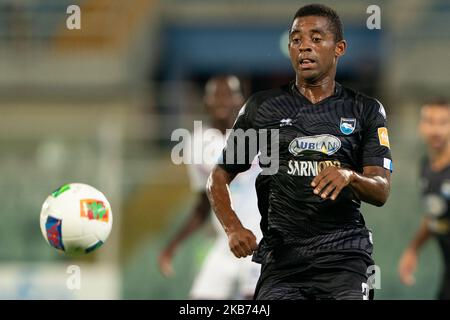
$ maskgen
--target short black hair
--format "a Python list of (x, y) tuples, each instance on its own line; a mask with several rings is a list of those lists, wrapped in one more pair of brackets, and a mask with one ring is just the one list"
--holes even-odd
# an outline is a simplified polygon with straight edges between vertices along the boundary
[(321, 4), (310, 4), (302, 7), (298, 9), (292, 21), (293, 22), (296, 18), (308, 16), (318, 16), (327, 18), (329, 20), (331, 29), (334, 34), (335, 40), (336, 42), (340, 41), (344, 39), (343, 34), (343, 25), (339, 16), (336, 11), (329, 7)]

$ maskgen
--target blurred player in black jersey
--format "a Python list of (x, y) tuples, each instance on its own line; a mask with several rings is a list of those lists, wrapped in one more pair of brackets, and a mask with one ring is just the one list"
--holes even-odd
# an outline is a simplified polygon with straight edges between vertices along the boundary
[(401, 257), (399, 265), (399, 274), (403, 283), (411, 286), (414, 282), (413, 274), (417, 265), (418, 254), (424, 243), (433, 236), (437, 239), (443, 255), (445, 268), (438, 298), (446, 300), (450, 299), (450, 105), (445, 101), (436, 101), (423, 106), (421, 112), (419, 130), (427, 145), (428, 153), (421, 163), (421, 181), (424, 209), (424, 216), (414, 238)]
[[(360, 212), (361, 200), (380, 207), (386, 202), (390, 191), (391, 159), (385, 109), (377, 100), (345, 87), (335, 81), (338, 58), (345, 54), (346, 47), (340, 19), (334, 10), (322, 5), (309, 5), (300, 8), (294, 16), (289, 35), (289, 54), (297, 78), (286, 86), (254, 94), (244, 105), (234, 125), (235, 135), (230, 135), (221, 160), (211, 173), (208, 184), (208, 195), (214, 210), (228, 237), (230, 248), (236, 257), (244, 257), (253, 254), (253, 260), (263, 265), (255, 294), (255, 299), (369, 299), (368, 269), (372, 264), (372, 238)], [(258, 245), (254, 235), (242, 225), (232, 208), (228, 186), (237, 174), (250, 168), (250, 161), (259, 150), (262, 172), (256, 182), (263, 238)], [(239, 132), (261, 132), (265, 129), (276, 129), (269, 137), (278, 137), (277, 151), (260, 139), (256, 150)], [(229, 155), (244, 141), (246, 154), (244, 163), (230, 160), (240, 156), (236, 154)], [(262, 161), (261, 155), (269, 155), (273, 162), (269, 165)], [(274, 173), (272, 163), (278, 164), (278, 170)], [(278, 159), (272, 156), (278, 152)]]

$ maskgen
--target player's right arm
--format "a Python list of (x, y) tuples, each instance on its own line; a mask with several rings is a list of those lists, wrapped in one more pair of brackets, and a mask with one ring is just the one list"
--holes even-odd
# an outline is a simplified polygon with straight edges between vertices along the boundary
[(245, 228), (232, 208), (231, 203), (231, 198), (229, 190), (229, 186), (236, 175), (229, 173), (221, 167), (216, 165), (209, 178), (207, 186), (208, 195), (212, 208), (225, 231), (227, 235), (230, 249), (236, 257), (241, 258), (252, 254), (257, 248), (257, 243), (255, 235), (249, 230)]
[(409, 245), (405, 250), (402, 255), (399, 262), (398, 269), (399, 275), (402, 282), (407, 285), (411, 285), (414, 284), (414, 279), (413, 275), (417, 267), (418, 255), (421, 248), (427, 241), (430, 238), (431, 234), (428, 227), (428, 222), (426, 217), (424, 217), (421, 222), (420, 226), (415, 235), (413, 239)]
[[(207, 193), (213, 210), (227, 235), (230, 249), (236, 257), (241, 258), (252, 254), (257, 248), (257, 243), (255, 235), (249, 230), (244, 227), (232, 207), (231, 195), (229, 189), (230, 184), (236, 175), (249, 169), (253, 160), (258, 152), (255, 148), (248, 148), (248, 140), (241, 137), (238, 132), (245, 132), (253, 127), (251, 119), (256, 107), (255, 97), (251, 97), (242, 108), (238, 115), (233, 127), (233, 131), (229, 136), (221, 158), (219, 162), (212, 171), (208, 179), (207, 186)], [(246, 153), (243, 157), (244, 161), (237, 161), (238, 155), (237, 150), (242, 150)], [(238, 144), (244, 143), (246, 148), (240, 148)]]

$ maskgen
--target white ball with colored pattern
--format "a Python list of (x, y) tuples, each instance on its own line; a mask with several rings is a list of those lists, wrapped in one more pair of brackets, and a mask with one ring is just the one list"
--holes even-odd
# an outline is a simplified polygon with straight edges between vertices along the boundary
[(54, 191), (46, 200), (43, 205), (40, 216), (40, 225), (43, 236), (49, 245), (70, 255), (79, 255), (88, 253), (95, 250), (105, 243), (112, 229), (113, 217), (110, 204), (105, 196), (98, 190), (90, 185), (79, 183), (71, 183), (63, 186)]

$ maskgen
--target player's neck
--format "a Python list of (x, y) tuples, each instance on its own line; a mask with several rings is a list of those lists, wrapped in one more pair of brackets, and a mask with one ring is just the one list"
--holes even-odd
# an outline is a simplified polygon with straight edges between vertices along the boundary
[(440, 171), (449, 165), (450, 165), (450, 145), (449, 143), (446, 147), (441, 150), (431, 150), (429, 151), (430, 163), (431, 169), (434, 171)]
[(312, 103), (315, 104), (333, 95), (335, 88), (335, 84), (334, 77), (328, 76), (318, 81), (310, 82), (297, 78), (296, 81), (296, 86), (300, 93)]

